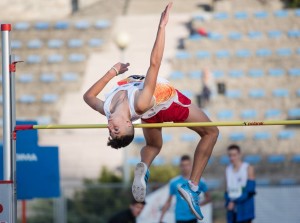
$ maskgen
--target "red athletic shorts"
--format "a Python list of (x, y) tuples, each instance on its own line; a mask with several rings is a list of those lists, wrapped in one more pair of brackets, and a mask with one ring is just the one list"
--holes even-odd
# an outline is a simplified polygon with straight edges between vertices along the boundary
[[(184, 122), (187, 118), (189, 114), (189, 108), (187, 107), (185, 107), (174, 102), (173, 102), (169, 108), (168, 109), (159, 111), (156, 115), (150, 118), (146, 119), (143, 119), (141, 120), (147, 123), (153, 123), (172, 122)], [(192, 101), (176, 89), (178, 96), (178, 101), (185, 105), (190, 105)]]

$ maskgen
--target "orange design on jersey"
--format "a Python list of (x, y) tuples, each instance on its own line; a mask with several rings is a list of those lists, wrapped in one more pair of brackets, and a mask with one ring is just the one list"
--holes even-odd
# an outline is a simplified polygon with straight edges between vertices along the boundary
[(176, 94), (176, 91), (174, 87), (166, 83), (157, 83), (154, 94), (155, 100), (157, 105), (167, 101), (171, 98)]

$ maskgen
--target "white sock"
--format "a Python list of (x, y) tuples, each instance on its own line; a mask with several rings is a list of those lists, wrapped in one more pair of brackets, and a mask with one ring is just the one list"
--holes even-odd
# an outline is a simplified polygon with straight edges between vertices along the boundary
[(198, 191), (199, 187), (199, 186), (194, 184), (194, 183), (189, 180), (188, 182), (189, 184), (189, 188), (190, 186), (191, 190), (195, 192)]

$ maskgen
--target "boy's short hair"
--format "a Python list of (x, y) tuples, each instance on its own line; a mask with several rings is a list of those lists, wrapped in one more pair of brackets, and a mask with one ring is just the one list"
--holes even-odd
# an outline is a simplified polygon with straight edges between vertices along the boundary
[(192, 158), (188, 155), (183, 155), (180, 160), (181, 162), (184, 161), (190, 161), (191, 159)]
[(134, 127), (132, 127), (132, 132), (129, 134), (123, 136), (117, 137), (114, 138), (110, 137), (108, 139), (107, 145), (110, 146), (115, 149), (120, 149), (120, 148), (128, 146), (133, 140), (134, 136)]
[(232, 144), (228, 146), (227, 151), (236, 150), (237, 150), (240, 154), (241, 150), (239, 146), (235, 144)]
[(146, 201), (142, 201), (142, 202), (137, 201), (133, 198), (132, 198), (130, 203), (131, 205), (140, 204), (146, 205)]

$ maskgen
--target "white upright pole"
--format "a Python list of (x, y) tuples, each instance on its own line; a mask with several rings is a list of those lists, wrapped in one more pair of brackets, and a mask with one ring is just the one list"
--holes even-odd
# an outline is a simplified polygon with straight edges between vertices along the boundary
[(11, 87), (10, 70), (11, 66), (10, 55), (11, 52), (10, 47), (10, 38), (11, 24), (1, 24), (2, 48), (2, 84), (3, 106), (3, 161), (3, 165), (4, 175), (3, 173), (4, 180), (13, 182), (12, 186), (13, 188), (12, 193), (10, 196), (10, 200), (12, 205), (12, 209), (9, 214), (10, 222), (16, 223), (16, 212), (15, 179), (16, 179), (15, 172), (15, 164), (13, 164), (13, 140), (12, 138), (13, 128), (12, 124), (14, 119), (11, 117), (13, 116), (12, 111)]

